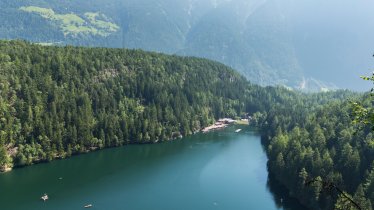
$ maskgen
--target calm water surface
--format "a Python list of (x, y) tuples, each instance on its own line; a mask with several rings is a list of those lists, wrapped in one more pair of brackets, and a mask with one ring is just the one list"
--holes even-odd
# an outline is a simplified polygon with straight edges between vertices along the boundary
[[(261, 146), (260, 138), (257, 134), (242, 126), (234, 126), (221, 131), (204, 134), (199, 134), (171, 142), (151, 145), (132, 145), (119, 148), (105, 150), (45, 164), (41, 164), (14, 170), (10, 173), (0, 174), (0, 209), (5, 210), (29, 209), (42, 210), (47, 209), (62, 210), (84, 209), (83, 205), (90, 204), (94, 206), (90, 209), (127, 210), (237, 210), (245, 209), (264, 210), (287, 209), (303, 209), (299, 205), (280, 195), (274, 194), (270, 191), (277, 191), (268, 186), (268, 173), (266, 167), (267, 158)], [(45, 192), (51, 198), (45, 202), (38, 200)], [(240, 133), (233, 132), (239, 127), (243, 129)], [(287, 207), (281, 207), (286, 203)]]

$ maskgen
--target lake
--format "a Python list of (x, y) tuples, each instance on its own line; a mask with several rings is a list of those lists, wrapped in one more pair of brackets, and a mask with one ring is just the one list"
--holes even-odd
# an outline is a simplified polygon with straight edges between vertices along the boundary
[[(61, 210), (84, 209), (83, 205), (93, 204), (91, 209), (114, 210), (202, 210), (248, 210), (303, 209), (297, 202), (281, 194), (269, 184), (266, 164), (267, 158), (262, 148), (259, 136), (247, 126), (237, 126), (228, 127), (224, 130), (203, 134), (201, 133), (178, 140), (165, 143), (149, 145), (131, 145), (118, 148), (104, 150), (44, 164), (39, 164), (14, 170), (8, 173), (0, 174), (0, 207), (5, 210), (32, 209), (42, 210), (46, 209)], [(46, 192), (49, 196), (49, 200), (45, 202), (38, 199)], [(239, 128), (244, 129), (238, 133), (233, 132)]]

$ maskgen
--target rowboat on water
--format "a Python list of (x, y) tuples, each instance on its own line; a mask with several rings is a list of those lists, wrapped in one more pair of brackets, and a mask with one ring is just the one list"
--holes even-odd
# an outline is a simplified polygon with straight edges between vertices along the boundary
[(48, 200), (49, 198), (47, 194), (44, 194), (40, 199), (44, 201)]
[(84, 208), (90, 208), (94, 206), (91, 204), (87, 204), (89, 205), (85, 205)]

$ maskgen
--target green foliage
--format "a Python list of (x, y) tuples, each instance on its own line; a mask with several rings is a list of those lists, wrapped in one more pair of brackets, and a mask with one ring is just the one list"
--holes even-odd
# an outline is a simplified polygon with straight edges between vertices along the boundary
[(371, 176), (368, 172), (374, 159), (373, 134), (370, 126), (364, 126), (358, 131), (353, 123), (351, 114), (353, 110), (348, 98), (365, 101), (367, 96), (341, 91), (306, 95), (276, 90), (266, 112), (261, 112), (254, 115), (253, 123), (260, 127), (269, 158), (269, 170), (276, 175), (277, 179), (289, 189), (291, 194), (295, 195), (302, 203), (312, 209), (351, 209), (346, 206), (349, 201), (339, 195), (336, 191), (332, 192), (317, 184), (305, 186), (305, 180), (319, 179), (321, 183), (326, 182), (333, 183), (349, 193), (355, 201), (367, 209), (372, 208), (370, 201), (372, 195), (371, 182)]
[[(318, 91), (335, 88), (334, 82), (339, 87), (360, 89), (360, 83), (353, 80), (347, 83), (351, 76), (352, 66), (360, 66), (371, 65), (364, 56), (352, 57), (370, 49), (367, 43), (371, 42), (371, 36), (339, 36), (343, 34), (349, 34), (353, 31), (361, 31), (361, 34), (373, 34), (374, 27), (366, 25), (372, 23), (352, 17), (350, 4), (355, 4), (362, 15), (373, 19), (371, 11), (365, 9), (370, 7), (366, 2), (351, 2), (344, 6), (335, 7), (341, 3), (337, 0), (332, 3), (314, 1), (310, 2), (300, 1), (277, 2), (258, 0), (237, 0), (229, 2), (225, 0), (178, 0), (72, 0), (68, 1), (50, 0), (0, 0), (0, 39), (23, 39), (38, 43), (62, 45), (71, 45), (142, 49), (173, 54), (189, 55), (213, 59), (235, 68), (253, 82), (265, 85), (286, 85), (293, 88)], [(332, 22), (322, 21), (331, 17), (329, 10), (339, 10)], [(321, 31), (325, 27), (330, 35), (324, 39), (319, 39)], [(332, 25), (340, 25), (341, 22), (348, 23), (347, 27), (328, 27)], [(321, 27), (310, 27), (301, 20), (308, 17), (310, 26)], [(323, 10), (318, 9), (322, 4), (329, 9)], [(336, 44), (331, 38), (346, 45)], [(27, 7), (30, 12), (19, 10)], [(311, 18), (316, 16), (317, 11), (319, 18)]]
[[(352, 204), (351, 199), (353, 199), (352, 196), (348, 195), (350, 197), (348, 198), (346, 197), (342, 194), (340, 194), (334, 207), (335, 210), (358, 210), (357, 207), (356, 207)], [(346, 192), (345, 195), (347, 195)]]
[[(37, 43), (63, 45), (70, 44), (84, 46), (91, 46), (141, 49), (175, 54), (190, 55), (217, 60), (235, 68), (252, 81), (263, 84), (284, 84), (294, 87), (302, 80), (302, 71), (291, 42), (286, 38), (288, 34), (281, 14), (273, 13), (279, 18), (272, 18), (276, 23), (262, 21), (268, 19), (258, 13), (253, 13), (253, 9), (242, 9), (251, 14), (257, 14), (249, 17), (234, 9), (243, 7), (240, 2), (230, 2), (236, 6), (225, 7), (225, 9), (216, 9), (217, 5), (225, 2), (206, 0), (194, 1), (182, 0), (178, 1), (166, 0), (151, 1), (147, 0), (76, 0), (72, 1), (40, 0), (17, 1), (13, 0), (1, 0), (0, 5), (0, 39), (24, 39)], [(267, 9), (275, 11), (272, 7)], [(232, 18), (222, 18), (228, 16)], [(237, 17), (239, 13), (241, 17)]]
[[(358, 125), (361, 129), (364, 126), (371, 126), (371, 127), (374, 132), (374, 106), (373, 108), (374, 102), (374, 88), (373, 86), (370, 93), (366, 94), (362, 102), (352, 102), (354, 119), (354, 123)], [(365, 80), (368, 81), (372, 81), (374, 86), (374, 74), (370, 77), (361, 77)]]
[[(247, 81), (232, 70), (221, 64), (202, 59), (172, 56), (154, 53), (148, 53), (138, 50), (130, 50), (68, 47), (47, 47), (19, 41), (0, 41), (0, 167), (13, 160), (16, 165), (28, 165), (35, 162), (46, 161), (106, 147), (112, 147), (132, 143), (150, 143), (167, 140), (190, 134), (213, 122), (218, 118), (228, 116), (236, 117), (244, 113), (246, 96), (242, 94), (250, 87)], [(6, 152), (5, 147), (18, 151), (13, 154)], [(10, 160), (5, 158), (11, 156)]]
[(8, 163), (7, 151), (6, 150), (3, 146), (0, 146), (0, 166), (3, 166)]
[(109, 20), (105, 15), (97, 13), (87, 12), (84, 15), (84, 19), (76, 14), (72, 13), (66, 14), (57, 14), (51, 9), (33, 6), (26, 7), (20, 7), (19, 10), (31, 13), (35, 13), (46, 19), (54, 22), (61, 29), (65, 36), (69, 35), (88, 34), (97, 35), (101, 36), (106, 37), (115, 32), (119, 30), (119, 26), (109, 21)]
[(152, 143), (177, 138), (181, 135), (188, 135), (214, 122), (218, 117), (234, 117), (249, 113), (252, 117), (251, 124), (259, 127), (266, 147), (269, 159), (269, 170), (303, 203), (313, 209), (332, 209), (346, 204), (338, 195), (327, 195), (323, 193), (324, 185), (316, 184), (310, 187), (305, 187), (305, 182), (309, 179), (327, 180), (340, 186), (356, 200), (366, 206), (373, 205), (374, 187), (374, 164), (374, 146), (373, 133), (368, 125), (359, 130), (352, 124), (352, 106), (346, 99), (353, 98), (369, 105), (367, 95), (360, 95), (346, 91), (340, 91), (307, 95), (295, 92), (279, 87), (260, 87), (249, 83), (231, 69), (221, 64), (203, 59), (172, 56), (133, 50), (69, 47), (47, 47), (19, 41), (0, 41), (0, 167), (13, 163), (17, 165), (27, 165), (37, 162), (67, 157), (75, 154), (108, 147), (113, 147), (133, 143)]

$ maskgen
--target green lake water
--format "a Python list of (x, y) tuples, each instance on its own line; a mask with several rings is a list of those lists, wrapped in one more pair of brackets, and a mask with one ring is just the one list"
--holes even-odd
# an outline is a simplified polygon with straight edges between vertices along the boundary
[[(149, 145), (131, 145), (118, 148), (104, 150), (70, 158), (13, 170), (14, 171), (0, 175), (0, 210), (32, 209), (39, 210), (67, 210), (84, 209), (83, 205), (92, 204), (92, 209), (111, 210), (239, 210), (247, 210), (304, 209), (294, 201), (284, 196), (280, 188), (269, 184), (266, 165), (267, 159), (261, 145), (260, 137), (246, 126), (233, 126), (223, 130), (204, 134), (198, 134), (171, 142)], [(46, 192), (50, 198), (46, 203), (38, 199)], [(236, 128), (242, 128), (242, 132), (234, 133)]]

